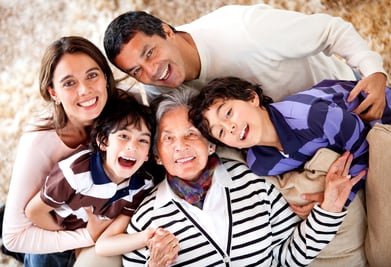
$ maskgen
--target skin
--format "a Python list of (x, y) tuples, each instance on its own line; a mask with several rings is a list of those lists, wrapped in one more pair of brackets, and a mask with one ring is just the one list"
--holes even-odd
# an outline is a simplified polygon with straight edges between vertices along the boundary
[(146, 161), (148, 160), (148, 156), (151, 140), (151, 134), (144, 123), (141, 123), (141, 131), (132, 125), (128, 125), (126, 128), (118, 130), (117, 132), (112, 132), (108, 137), (107, 146), (103, 144), (100, 145), (101, 150), (106, 151), (106, 159), (103, 164), (104, 170), (113, 182), (118, 184), (132, 176), (142, 165)]
[[(150, 146), (150, 133), (143, 122), (141, 130), (139, 130), (130, 124), (127, 127), (109, 135), (107, 146), (101, 144), (101, 149), (106, 151), (106, 159), (103, 165), (107, 175), (113, 182), (119, 184), (133, 175), (148, 158), (148, 154)], [(35, 224), (43, 229), (52, 230), (63, 230), (63, 227), (59, 226), (54, 219), (51, 214), (54, 208), (46, 204), (41, 198), (38, 192), (27, 205), (25, 211), (27, 217)], [(95, 218), (91, 211), (87, 208), (88, 217), (95, 221)], [(124, 163), (124, 159), (132, 159), (132, 163)], [(107, 226), (107, 222), (100, 220), (95, 223), (101, 222)], [(95, 241), (99, 235), (94, 235)]]
[[(115, 65), (123, 71), (132, 76), (141, 83), (146, 84), (171, 88), (176, 88), (184, 82), (188, 82), (198, 78), (201, 68), (200, 60), (196, 46), (192, 38), (188, 33), (182, 32), (174, 33), (164, 22), (163, 25), (167, 37), (164, 39), (158, 35), (148, 36), (141, 32), (137, 33), (134, 38), (124, 45), (119, 54), (114, 60)], [(385, 105), (385, 94), (384, 89), (386, 85), (387, 79), (385, 74), (377, 72), (362, 78), (354, 88), (350, 94), (348, 101), (352, 101), (362, 91), (369, 95), (357, 108), (354, 112), (359, 115), (363, 120), (368, 121), (379, 119), (382, 115)], [(367, 109), (369, 110), (364, 114), (360, 114)]]
[(156, 157), (158, 163), (163, 164), (167, 172), (182, 179), (190, 181), (199, 177), (207, 163), (209, 154), (214, 151), (214, 146), (211, 147), (205, 137), (204, 138), (195, 126), (189, 121), (187, 113), (189, 108), (183, 107), (178, 107), (165, 113), (158, 126), (158, 139), (157, 146), (158, 154)]
[(88, 135), (85, 128), (92, 125), (93, 121), (101, 112), (107, 101), (108, 96), (106, 86), (106, 79), (104, 74), (97, 63), (92, 58), (85, 54), (81, 53), (65, 54), (58, 63), (54, 72), (53, 79), (53, 86), (47, 89), (54, 100), (62, 105), (67, 115), (69, 120), (66, 126), (58, 133), (65, 144), (71, 147), (75, 147), (86, 140)]
[[(92, 58), (83, 53), (75, 53), (73, 54), (66, 54), (62, 56), (54, 71), (52, 82), (53, 86), (48, 88), (49, 93), (56, 102), (62, 105), (69, 119), (67, 125), (58, 133), (63, 142), (70, 147), (76, 147), (85, 142), (88, 136), (86, 128), (90, 126), (95, 118), (101, 113), (107, 101), (106, 77), (99, 66)], [(106, 228), (110, 221), (103, 222), (87, 211), (89, 218), (89, 222), (87, 228), (92, 238), (96, 240), (102, 231)], [(41, 226), (43, 229), (58, 230), (64, 230), (54, 220), (52, 216), (46, 211), (46, 207), (40, 206), (43, 210), (38, 211), (43, 222)], [(33, 203), (38, 202), (36, 196), (29, 202)], [(27, 209), (25, 215), (32, 216)]]
[(279, 138), (267, 112), (264, 108), (259, 106), (259, 97), (255, 92), (253, 97), (250, 101), (246, 101), (233, 99), (216, 99), (213, 104), (203, 114), (210, 126), (211, 132), (213, 137), (229, 146), (242, 149), (252, 147), (258, 145), (267, 146), (271, 146), (276, 148), (282, 150)]
[(180, 243), (175, 236), (169, 232), (161, 228), (149, 228), (136, 234), (127, 234), (126, 229), (129, 223), (130, 219), (128, 216), (123, 215), (119, 215), (107, 229), (102, 233), (97, 242), (95, 248), (98, 255), (105, 256), (112, 256), (126, 253), (144, 246), (148, 246), (150, 253), (150, 258), (148, 262), (148, 267), (163, 266), (168, 266), (174, 262), (177, 256), (179, 249), (178, 243)]
[[(218, 99), (204, 112), (204, 116), (207, 120), (211, 128), (212, 136), (222, 142), (232, 147), (241, 148), (247, 148), (258, 145), (269, 146), (274, 147), (282, 151), (282, 147), (275, 129), (265, 109), (259, 106), (259, 98), (257, 94), (254, 94), (254, 98), (248, 101), (229, 99), (228, 100)], [(303, 194), (302, 198), (312, 202), (306, 205), (290, 205), (293, 211), (302, 218), (306, 218), (316, 203), (323, 203), (324, 197), (324, 192), (317, 192), (319, 193)], [(246, 120), (246, 118), (251, 118), (251, 120)]]
[[(156, 157), (158, 163), (163, 164), (169, 174), (177, 176), (185, 180), (193, 180), (199, 177), (208, 162), (208, 157), (210, 153), (215, 151), (215, 146), (211, 146), (207, 140), (201, 134), (188, 119), (188, 107), (179, 107), (166, 112), (162, 117), (158, 126), (158, 133), (157, 146), (158, 154)], [(167, 266), (174, 262), (177, 256), (179, 249), (179, 241), (170, 233), (160, 228), (141, 232), (141, 242), (146, 242), (150, 252), (149, 266)], [(134, 240), (132, 236), (124, 233), (129, 222), (130, 218), (120, 214), (100, 237), (96, 245), (97, 254), (108, 256), (122, 254), (135, 249), (129, 240)]]
[(163, 24), (163, 28), (166, 34), (166, 40), (157, 35), (147, 36), (146, 34), (139, 32), (122, 48), (119, 54), (114, 60), (116, 66), (142, 83), (173, 88), (177, 87), (185, 81), (191, 81), (198, 77), (200, 70), (200, 60), (194, 42), (188, 33), (174, 33), (168, 25)]

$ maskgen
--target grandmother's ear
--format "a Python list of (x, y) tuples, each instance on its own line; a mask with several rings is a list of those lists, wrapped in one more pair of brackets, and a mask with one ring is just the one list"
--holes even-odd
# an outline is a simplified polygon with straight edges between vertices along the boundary
[(153, 156), (155, 157), (155, 160), (158, 165), (162, 165), (162, 162), (159, 156), (157, 155)]
[(216, 145), (211, 143), (209, 143), (208, 146), (208, 153), (209, 155), (213, 154), (216, 150)]

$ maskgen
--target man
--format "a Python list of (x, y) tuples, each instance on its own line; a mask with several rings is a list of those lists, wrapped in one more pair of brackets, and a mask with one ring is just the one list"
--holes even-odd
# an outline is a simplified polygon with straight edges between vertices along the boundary
[[(381, 118), (385, 105), (385, 90), (387, 75), (383, 67), (383, 61), (380, 55), (370, 49), (351, 24), (339, 18), (323, 14), (308, 15), (291, 11), (274, 9), (267, 5), (259, 4), (250, 6), (225, 6), (190, 23), (175, 28), (159, 19), (142, 11), (128, 12), (114, 19), (106, 30), (104, 40), (106, 54), (111, 63), (143, 84), (150, 98), (183, 84), (199, 89), (215, 78), (226, 76), (235, 76), (261, 85), (265, 94), (277, 101), (296, 92), (307, 89), (325, 79), (350, 80), (360, 80), (351, 92), (348, 101), (352, 101), (362, 91), (369, 95), (354, 111), (364, 120), (369, 121)], [(337, 266), (351, 265), (354, 259), (361, 263), (361, 257), (365, 262), (365, 256), (362, 250), (363, 242), (361, 235), (366, 231), (365, 213), (362, 201), (354, 202), (357, 208), (353, 210), (350, 205), (351, 223), (347, 224), (347, 230), (353, 224), (355, 230), (346, 231), (350, 237), (335, 238), (341, 243), (331, 245), (325, 256), (324, 266), (317, 262), (317, 267), (333, 265), (328, 257), (336, 257)], [(384, 262), (389, 262), (387, 256), (376, 254), (374, 250), (372, 259), (383, 258)], [(388, 231), (388, 226), (378, 230), (382, 233)], [(387, 248), (388, 242), (378, 243)], [(354, 242), (354, 248), (346, 245)], [(349, 240), (346, 244), (343, 240)]]
[[(384, 89), (387, 78), (380, 55), (370, 50), (365, 42), (350, 24), (340, 18), (322, 14), (309, 15), (286, 10), (279, 10), (263, 4), (249, 6), (225, 6), (186, 25), (181, 26), (176, 29), (157, 18), (140, 11), (126, 13), (116, 18), (108, 27), (105, 33), (104, 46), (109, 60), (120, 69), (144, 84), (153, 85), (147, 87), (147, 93), (152, 97), (184, 83), (195, 88), (200, 88), (214, 78), (231, 75), (262, 85), (266, 94), (278, 101), (283, 97), (310, 87), (324, 79), (356, 80), (360, 76), (364, 77), (351, 92), (350, 101), (361, 91), (365, 91), (368, 96), (355, 111), (365, 120), (380, 118), (385, 105)], [(343, 57), (344, 61), (335, 56)]]

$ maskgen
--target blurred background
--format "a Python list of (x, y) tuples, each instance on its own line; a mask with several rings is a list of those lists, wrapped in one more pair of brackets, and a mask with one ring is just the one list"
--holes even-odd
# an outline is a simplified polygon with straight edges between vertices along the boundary
[[(391, 0), (267, 0), (263, 1), (247, 0), (170, 0), (163, 1), (153, 0), (58, 0), (54, 1), (40, 0), (0, 0), (0, 149), (0, 204), (5, 203), (18, 141), (21, 134), (23, 126), (35, 111), (42, 106), (38, 89), (38, 73), (42, 54), (49, 43), (62, 36), (71, 35), (80, 35), (86, 37), (102, 49), (103, 35), (107, 25), (118, 15), (129, 10), (145, 10), (157, 16), (174, 26), (189, 22), (221, 6), (229, 4), (247, 4), (266, 3), (278, 8), (300, 11), (306, 13), (316, 13), (320, 12), (342, 17), (351, 22), (367, 42), (370, 47), (382, 55), (385, 63), (386, 70), (390, 75), (391, 71)], [(0, 254), (0, 266), (21, 266), (17, 262), (6, 256)], [(113, 68), (116, 78), (124, 77), (121, 73)], [(135, 83), (128, 78), (129, 85)]]

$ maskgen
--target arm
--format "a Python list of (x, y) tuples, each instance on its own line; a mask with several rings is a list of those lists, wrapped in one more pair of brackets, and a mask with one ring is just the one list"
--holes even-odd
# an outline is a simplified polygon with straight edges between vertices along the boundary
[[(273, 249), (273, 253), (277, 259), (280, 259), (282, 265), (303, 264), (309, 264), (332, 239), (340, 226), (346, 213), (343, 209), (345, 201), (348, 197), (352, 187), (360, 180), (364, 173), (360, 173), (357, 177), (351, 179), (347, 176), (352, 158), (351, 154), (347, 152), (334, 162), (326, 176), (325, 183), (325, 195), (324, 200), (319, 207), (317, 204), (307, 219), (292, 229), (292, 231), (287, 230), (289, 237)], [(281, 227), (281, 217), (271, 222), (277, 225), (276, 227)]]
[(130, 221), (130, 217), (122, 214), (121, 213), (101, 235), (96, 243), (96, 251), (98, 255), (105, 256), (111, 256), (123, 254), (135, 250), (140, 249), (147, 246), (147, 242), (152, 236), (154, 231), (150, 229), (132, 234), (127, 234), (125, 231)]
[[(359, 75), (363, 77), (350, 96), (350, 100), (354, 99), (360, 91), (368, 92), (368, 98), (359, 107), (355, 112), (358, 114), (370, 107), (369, 112), (360, 116), (367, 121), (380, 118), (385, 106), (385, 98), (384, 89), (386, 85), (387, 78), (387, 74), (383, 66), (383, 59), (378, 53), (371, 51), (366, 42), (358, 33), (354, 28), (352, 24), (338, 17), (334, 17), (324, 14), (318, 14), (306, 15), (301, 13), (284, 10), (273, 9), (269, 11), (267, 16), (262, 16), (262, 12), (254, 12), (255, 19), (249, 21), (253, 26), (249, 25), (250, 30), (254, 26), (266, 28), (260, 28), (260, 32), (272, 32), (262, 38), (269, 40), (262, 43), (269, 52), (269, 56), (277, 60), (293, 58), (302, 58), (314, 55), (323, 52), (326, 56), (337, 55), (342, 57), (351, 68), (358, 69)], [(294, 40), (301, 40), (300, 44)], [(294, 44), (288, 46), (285, 44)]]
[(54, 208), (48, 205), (43, 202), (40, 196), (40, 193), (37, 193), (28, 203), (26, 207), (25, 212), (26, 216), (30, 219), (32, 223), (43, 229), (54, 231), (61, 230), (63, 230), (63, 228), (57, 224), (53, 217), (50, 213)]
[(95, 246), (97, 254), (103, 256), (112, 256), (126, 253), (143, 248), (148, 246), (150, 253), (148, 264), (149, 267), (158, 266), (169, 266), (175, 259), (180, 246), (177, 245), (173, 246), (172, 244), (178, 244), (178, 241), (175, 236), (161, 228), (154, 229), (150, 228), (140, 232), (136, 231), (127, 234), (125, 231), (129, 223), (130, 218), (122, 214), (121, 213), (99, 238)]
[(44, 230), (34, 225), (26, 216), (24, 212), (25, 207), (30, 199), (39, 191), (43, 184), (44, 180), (52, 168), (57, 162), (73, 153), (74, 150), (67, 148), (59, 139), (55, 132), (33, 132), (24, 134), (20, 141), (14, 166), (7, 199), (3, 228), (3, 243), (9, 250), (18, 252), (31, 253), (48, 253), (57, 252), (82, 247), (92, 246), (94, 243), (89, 233), (85, 228), (74, 231), (52, 231)]

